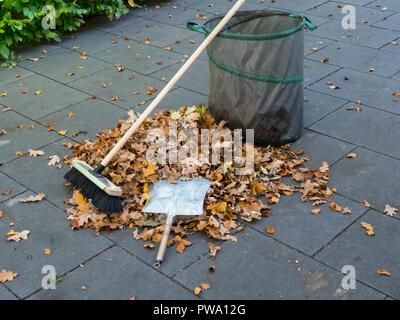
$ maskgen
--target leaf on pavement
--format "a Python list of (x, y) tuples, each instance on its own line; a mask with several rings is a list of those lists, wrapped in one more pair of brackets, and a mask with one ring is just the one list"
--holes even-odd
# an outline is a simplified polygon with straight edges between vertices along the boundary
[(60, 161), (60, 157), (56, 155), (51, 155), (53, 156), (50, 156), (47, 158), (51, 160), (48, 162), (48, 166), (54, 166), (54, 165), (59, 163)]
[(6, 271), (4, 268), (0, 273), (0, 282), (3, 283), (7, 281), (11, 281), (18, 276), (18, 273), (14, 273), (10, 271)]
[[(24, 230), (21, 232), (19, 232), (15, 233), (12, 229), (11, 231), (13, 235), (7, 237), (7, 241), (14, 241), (18, 242), (22, 239), (25, 240), (28, 238), (28, 234), (31, 232), (28, 230)], [(8, 236), (10, 234), (9, 232)]]
[(211, 259), (214, 259), (217, 253), (217, 251), (221, 249), (221, 247), (219, 246), (214, 246), (214, 244), (210, 243), (208, 244), (210, 251), (209, 256), (210, 254)]
[(376, 272), (380, 275), (389, 276), (392, 275), (385, 269), (381, 269)]
[(394, 216), (399, 209), (392, 207), (388, 204), (386, 204), (384, 209), (384, 213), (389, 216)]
[(45, 197), (46, 196), (45, 193), (42, 192), (40, 193), (35, 196), (30, 196), (20, 199), (20, 202), (26, 203), (27, 202), (38, 202), (42, 201)]
[(375, 235), (373, 226), (365, 222), (360, 222), (361, 226), (367, 230), (366, 233), (367, 235), (371, 236)]
[(29, 155), (35, 157), (40, 156), (44, 154), (44, 151), (42, 150), (36, 150), (28, 149)]

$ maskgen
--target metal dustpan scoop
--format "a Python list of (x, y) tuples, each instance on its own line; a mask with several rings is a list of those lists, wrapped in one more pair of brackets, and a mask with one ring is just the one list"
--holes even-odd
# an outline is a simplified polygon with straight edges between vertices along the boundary
[(175, 216), (203, 215), (203, 204), (205, 196), (212, 182), (208, 179), (196, 178), (195, 179), (187, 181), (178, 180), (178, 184), (172, 184), (165, 180), (160, 180), (150, 187), (149, 194), (151, 198), (146, 204), (142, 210), (142, 212), (149, 213), (163, 213), (167, 215), (165, 230), (160, 245), (154, 267), (158, 268), (162, 262), (166, 248), (168, 239), (173, 221)]

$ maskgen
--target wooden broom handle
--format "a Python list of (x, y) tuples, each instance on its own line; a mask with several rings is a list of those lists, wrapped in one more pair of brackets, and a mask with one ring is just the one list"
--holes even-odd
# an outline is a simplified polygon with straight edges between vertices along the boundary
[(246, 0), (238, 0), (236, 3), (229, 11), (208, 36), (201, 44), (192, 55), (174, 76), (162, 90), (130, 128), (107, 155), (100, 164), (105, 168), (115, 155), (125, 144), (132, 135), (137, 129), (158, 105), (165, 96), (173, 87), (187, 70), (203, 51), (208, 45), (217, 35), (226, 24), (242, 5)]
[(167, 223), (165, 226), (165, 230), (160, 244), (156, 259), (156, 262), (161, 263), (162, 263), (166, 249), (168, 240), (170, 233), (172, 224), (171, 223)]

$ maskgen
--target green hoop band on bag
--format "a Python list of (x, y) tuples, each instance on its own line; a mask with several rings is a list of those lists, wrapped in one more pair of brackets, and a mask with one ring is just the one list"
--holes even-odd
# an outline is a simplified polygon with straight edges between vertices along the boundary
[[(307, 17), (303, 17), (297, 14), (289, 14), (289, 17), (296, 18), (301, 18), (303, 19), (301, 23), (295, 27), (291, 29), (276, 33), (268, 34), (237, 34), (220, 32), (216, 37), (225, 38), (249, 41), (258, 41), (271, 40), (286, 37), (291, 35), (299, 31), (306, 26), (312, 31), (318, 27), (312, 23)], [(194, 22), (187, 22), (186, 27), (191, 30), (202, 33), (206, 35), (211, 34), (212, 30)]]

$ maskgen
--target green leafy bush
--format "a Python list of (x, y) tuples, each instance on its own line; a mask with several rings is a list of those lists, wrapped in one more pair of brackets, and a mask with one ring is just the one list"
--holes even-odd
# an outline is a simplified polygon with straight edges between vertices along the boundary
[[(129, 12), (128, 5), (135, 6), (134, 0), (127, 0), (125, 5), (124, 0), (16, 0), (0, 0), (0, 56), (6, 59), (14, 60), (14, 53), (12, 50), (17, 44), (27, 42), (38, 42), (44, 39), (61, 41), (61, 33), (68, 31), (73, 31), (80, 27), (84, 22), (84, 18), (88, 16), (105, 14), (111, 19), (115, 16), (120, 16)], [(50, 11), (42, 10), (46, 6), (54, 6), (56, 29), (46, 29), (42, 27), (42, 20), (49, 21), (46, 17)]]

